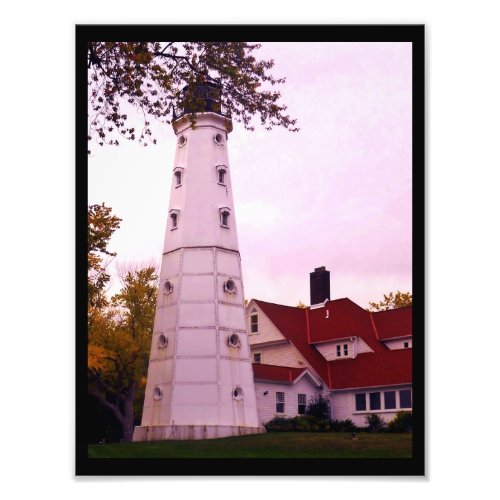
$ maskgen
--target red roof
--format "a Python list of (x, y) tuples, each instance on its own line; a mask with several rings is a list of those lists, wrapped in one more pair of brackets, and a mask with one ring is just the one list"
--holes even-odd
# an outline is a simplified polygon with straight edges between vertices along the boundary
[[(262, 310), (290, 343), (294, 345), (314, 370), (331, 389), (342, 389), (412, 383), (412, 349), (390, 350), (376, 338), (382, 339), (411, 334), (411, 307), (375, 313), (370, 313), (347, 298), (327, 302), (324, 307), (313, 309), (303, 309), (255, 300), (256, 305)], [(344, 338), (355, 336), (362, 338), (375, 352), (358, 354), (356, 358), (338, 360), (327, 362), (313, 344)], [(254, 364), (254, 373), (256, 378), (281, 381), (292, 381), (305, 369)]]
[(412, 349), (401, 349), (399, 350), (390, 350), (374, 353), (364, 353), (360, 354), (354, 359), (347, 359), (340, 361), (331, 361), (328, 363), (330, 372), (331, 386), (332, 389), (343, 389), (369, 387), (412, 383)]
[(256, 303), (280, 331), (300, 352), (315, 371), (323, 380), (327, 381), (327, 370), (326, 361), (322, 355), (308, 342), (306, 309), (302, 309), (295, 307), (286, 306), (255, 300)]
[(375, 333), (370, 317), (370, 313), (356, 304), (348, 298), (343, 298), (327, 302), (324, 307), (313, 309), (309, 309), (310, 341), (312, 343), (341, 339), (349, 337), (358, 336), (364, 340), (373, 351), (377, 352), (387, 350), (385, 346), (377, 341)]
[(300, 368), (270, 365), (254, 363), (252, 365), (255, 379), (268, 380), (279, 382), (286, 382), (291, 383), (307, 369), (305, 368)]
[(372, 313), (372, 318), (373, 318), (377, 334), (379, 339), (383, 340), (405, 336), (412, 336), (412, 306)]

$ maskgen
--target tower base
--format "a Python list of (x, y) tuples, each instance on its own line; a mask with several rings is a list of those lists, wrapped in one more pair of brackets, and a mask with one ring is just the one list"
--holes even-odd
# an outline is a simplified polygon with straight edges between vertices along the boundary
[(157, 426), (136, 426), (134, 430), (133, 438), (133, 442), (148, 441), (173, 440), (189, 440), (212, 439), (235, 436), (266, 433), (264, 426), (259, 427), (219, 425), (159, 425)]

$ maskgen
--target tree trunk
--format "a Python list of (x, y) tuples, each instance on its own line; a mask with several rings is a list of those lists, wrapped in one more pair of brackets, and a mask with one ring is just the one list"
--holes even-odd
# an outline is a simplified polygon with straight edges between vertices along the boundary
[(134, 407), (135, 391), (135, 387), (132, 385), (127, 392), (124, 399), (123, 404), (123, 416), (121, 422), (122, 426), (123, 436), (124, 442), (132, 442), (134, 427)]

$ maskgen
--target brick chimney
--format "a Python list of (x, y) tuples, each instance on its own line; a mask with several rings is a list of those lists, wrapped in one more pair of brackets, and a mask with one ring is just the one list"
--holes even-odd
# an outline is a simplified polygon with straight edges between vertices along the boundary
[(330, 273), (324, 266), (315, 268), (314, 272), (310, 272), (310, 306), (324, 302), (326, 299), (330, 300)]

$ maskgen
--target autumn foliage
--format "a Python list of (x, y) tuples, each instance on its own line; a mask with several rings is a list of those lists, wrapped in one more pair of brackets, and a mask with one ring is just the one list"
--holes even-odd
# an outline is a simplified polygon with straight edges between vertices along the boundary
[[(260, 48), (260, 44), (244, 42), (89, 42), (87, 54), (89, 97), (89, 141), (94, 140), (100, 145), (109, 144), (118, 145), (121, 138), (132, 140), (138, 139), (142, 144), (155, 143), (150, 126), (152, 118), (170, 124), (176, 107), (189, 108), (195, 96), (188, 91), (194, 82), (209, 81), (215, 84), (221, 91), (224, 112), (243, 124), (246, 129), (253, 130), (252, 118), (256, 116), (267, 130), (278, 125), (296, 132), (296, 121), (286, 114), (286, 106), (279, 103), (280, 93), (274, 87), (285, 82), (285, 78), (275, 78), (268, 72), (274, 65), (273, 60), (259, 60), (253, 53)], [(143, 119), (140, 131), (130, 124), (126, 108), (138, 110)]]

